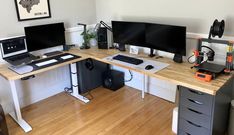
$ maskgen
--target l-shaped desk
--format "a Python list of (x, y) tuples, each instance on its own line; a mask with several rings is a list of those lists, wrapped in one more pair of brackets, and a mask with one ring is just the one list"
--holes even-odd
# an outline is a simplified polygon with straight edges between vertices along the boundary
[[(9, 81), (14, 104), (15, 111), (10, 114), (17, 123), (23, 128), (26, 133), (32, 130), (31, 126), (22, 118), (19, 101), (16, 88), (15, 81), (33, 75), (35, 75), (67, 65), (72, 66), (74, 63), (90, 58), (112, 65), (118, 66), (124, 68), (137, 72), (144, 74), (145, 80), (149, 76), (168, 81), (175, 84), (179, 87), (180, 92), (179, 111), (179, 124), (178, 133), (179, 135), (190, 134), (211, 135), (225, 132), (227, 125), (229, 104), (231, 100), (231, 91), (232, 84), (233, 74), (229, 75), (219, 75), (216, 79), (209, 82), (205, 82), (198, 80), (194, 78), (194, 71), (191, 70), (191, 64), (185, 63), (178, 64), (167, 58), (161, 58), (156, 60), (155, 58), (150, 58), (145, 54), (134, 55), (124, 52), (128, 55), (145, 59), (154, 60), (170, 64), (168, 67), (155, 73), (151, 73), (140, 69), (106, 60), (104, 58), (120, 53), (119, 51), (114, 49), (108, 50), (103, 50), (95, 48), (92, 48), (87, 50), (71, 49), (68, 53), (80, 56), (82, 57), (66, 62), (52, 66), (28, 73), (20, 75), (8, 69), (7, 65), (0, 65), (0, 75)], [(79, 92), (74, 91), (73, 96), (79, 98)], [(142, 98), (144, 98), (145, 90), (142, 90)], [(147, 89), (147, 85), (143, 88)], [(216, 110), (218, 109), (222, 109), (222, 111)], [(201, 122), (205, 121), (205, 125)]]

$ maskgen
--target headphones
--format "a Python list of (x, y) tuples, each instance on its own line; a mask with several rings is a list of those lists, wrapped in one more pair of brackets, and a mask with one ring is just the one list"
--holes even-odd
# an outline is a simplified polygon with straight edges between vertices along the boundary
[(94, 69), (94, 67), (93, 60), (91, 58), (87, 58), (89, 59), (86, 59), (85, 64), (86, 68), (90, 70), (90, 71)]

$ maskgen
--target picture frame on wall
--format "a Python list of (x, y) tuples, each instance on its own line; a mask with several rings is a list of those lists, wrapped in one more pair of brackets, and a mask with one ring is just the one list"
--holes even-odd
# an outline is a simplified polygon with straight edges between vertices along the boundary
[(16, 9), (18, 18), (18, 21), (22, 21), (31, 20), (47, 18), (51, 18), (51, 16), (49, 0), (15, 0)]

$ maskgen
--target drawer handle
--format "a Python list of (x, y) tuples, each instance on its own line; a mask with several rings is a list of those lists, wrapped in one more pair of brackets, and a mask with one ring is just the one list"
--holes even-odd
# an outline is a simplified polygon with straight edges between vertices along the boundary
[(204, 114), (202, 113), (197, 111), (190, 108), (187, 108), (188, 110), (194, 112), (198, 114)]
[(189, 99), (188, 98), (189, 101), (199, 105), (203, 105), (204, 104), (200, 102), (195, 100)]
[(201, 128), (202, 126), (195, 124), (194, 123), (187, 120), (186, 120), (188, 123), (194, 126)]
[(189, 89), (189, 91), (195, 94), (201, 95), (205, 95), (203, 93)]

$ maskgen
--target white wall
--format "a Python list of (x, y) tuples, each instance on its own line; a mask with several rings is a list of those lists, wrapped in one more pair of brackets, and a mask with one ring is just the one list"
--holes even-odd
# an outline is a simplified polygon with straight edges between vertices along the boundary
[(68, 0), (70, 1), (62, 0), (49, 0), (50, 2), (51, 14), (52, 18), (35, 20), (28, 21), (18, 22), (15, 5), (15, 1), (13, 0), (3, 0), (5, 1), (1, 1), (0, 8), (1, 12), (0, 13), (1, 22), (0, 20), (0, 39), (3, 38), (18, 35), (20, 35), (24, 33), (24, 27), (27, 26), (41, 24), (56, 22), (65, 22), (65, 24), (66, 28), (75, 27), (77, 24), (77, 22), (87, 23), (88, 24), (92, 24), (96, 21), (95, 0)]
[(234, 1), (232, 0), (173, 0), (175, 1), (169, 0), (107, 0), (96, 0), (97, 21), (102, 20), (109, 22), (112, 20), (118, 20), (141, 21), (146, 21), (153, 22), (174, 24), (183, 25), (187, 26), (188, 32), (203, 33), (208, 33), (209, 29), (215, 18), (220, 19), (218, 20), (224, 19), (226, 22), (226, 35), (234, 35), (234, 26), (233, 28), (234, 20), (234, 7), (233, 9)]
[[(59, 0), (50, 0), (52, 18), (20, 22), (18, 21), (16, 13), (14, 0), (12, 1), (6, 0), (8, 1), (3, 1), (0, 5), (1, 12), (0, 15), (1, 20), (0, 23), (0, 39), (13, 36), (24, 35), (24, 26), (43, 24), (57, 22), (65, 22), (65, 27), (68, 28), (66, 32), (66, 39), (68, 44), (80, 44), (82, 41), (80, 34), (82, 32), (82, 28), (77, 28), (76, 26), (77, 22), (80, 22), (89, 24), (93, 24), (96, 20), (95, 0), (71, 0), (67, 1)], [(64, 87), (70, 87), (70, 78), (68, 72), (68, 66), (60, 68), (56, 70), (48, 71), (48, 72), (36, 75), (36, 78), (26, 81), (17, 81), (18, 91), (21, 106), (25, 106), (31, 104), (61, 92)], [(10, 88), (9, 84), (4, 78), (0, 77), (0, 104), (2, 104), (5, 112), (9, 112), (13, 111), (12, 101), (12, 97), (10, 92)], [(61, 47), (56, 47), (58, 48), (48, 49), (36, 52), (37, 53), (43, 53), (47, 51), (51, 51), (55, 49), (61, 49)], [(2, 59), (0, 53), (0, 64), (5, 63)]]

